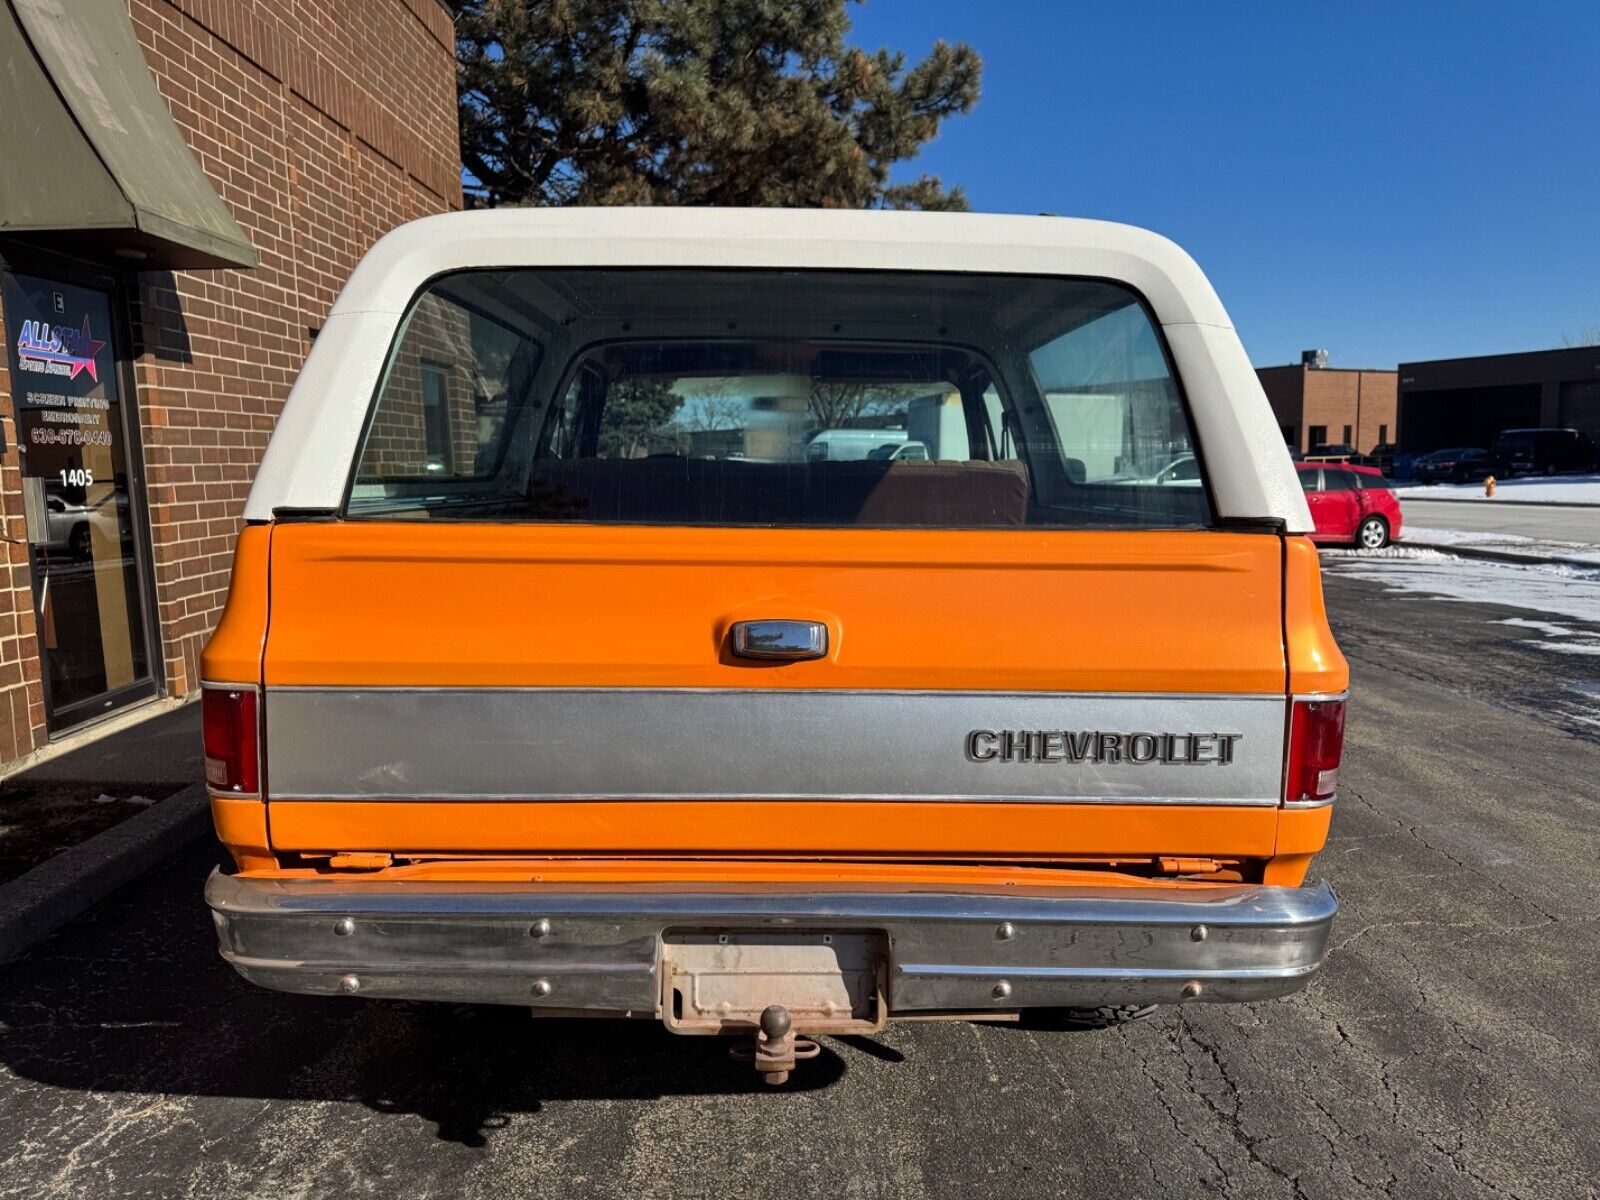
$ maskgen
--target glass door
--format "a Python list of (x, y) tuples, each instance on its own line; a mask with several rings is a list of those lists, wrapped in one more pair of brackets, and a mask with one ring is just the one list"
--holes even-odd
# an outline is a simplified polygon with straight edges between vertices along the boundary
[(8, 272), (3, 275), (3, 302), (34, 595), (49, 728), (56, 732), (155, 692), (145, 605), (146, 590), (137, 538), (130, 463), (139, 461), (131, 443), (111, 291), (58, 280)]

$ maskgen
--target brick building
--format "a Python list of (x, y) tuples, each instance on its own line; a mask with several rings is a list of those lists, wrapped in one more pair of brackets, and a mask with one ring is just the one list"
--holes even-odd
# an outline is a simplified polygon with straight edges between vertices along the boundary
[[(0, 526), (6, 538), (0, 576), (0, 766), (125, 705), (197, 689), (199, 652), (221, 609), (243, 501), (281, 403), (339, 288), (367, 247), (397, 223), (461, 206), (452, 19), (439, 0), (0, 0), (0, 127), (8, 181), (0, 196)], [(471, 400), (440, 393), (439, 404), (470, 408)]]
[(1397, 372), (1392, 370), (1330, 368), (1327, 364), (1325, 351), (1306, 351), (1300, 364), (1258, 369), (1257, 373), (1289, 448), (1307, 454), (1316, 444), (1349, 444), (1362, 454), (1370, 454), (1380, 443), (1391, 443), (1397, 434)]

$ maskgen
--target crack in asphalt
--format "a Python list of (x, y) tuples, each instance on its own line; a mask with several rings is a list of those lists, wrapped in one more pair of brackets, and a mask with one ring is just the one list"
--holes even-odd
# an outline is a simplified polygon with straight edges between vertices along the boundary
[(1535, 901), (1510, 887), (1502, 876), (1481, 869), (1463, 860), (1425, 838), (1418, 827), (1378, 808), (1357, 789), (1340, 792), (1340, 800), (1352, 799), (1365, 807), (1370, 814), (1393, 825), (1426, 849), (1444, 858), (1460, 871), (1470, 874), (1537, 912), (1547, 924), (1559, 923), (1562, 918), (1544, 908)]

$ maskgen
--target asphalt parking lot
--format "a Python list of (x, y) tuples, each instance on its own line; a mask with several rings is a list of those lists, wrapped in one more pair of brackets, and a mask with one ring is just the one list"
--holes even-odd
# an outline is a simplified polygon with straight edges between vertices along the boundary
[(1498, 621), (1512, 610), (1389, 594), (1377, 583), (1330, 578), (1331, 615), (1356, 672), (1342, 792), (1330, 846), (1313, 869), (1333, 881), (1343, 904), (1328, 967), (1305, 993), (1259, 1006), (1175, 1009), (1114, 1033), (958, 1024), (897, 1025), (877, 1039), (833, 1040), (788, 1090), (765, 1091), (709, 1041), (675, 1038), (648, 1024), (534, 1023), (518, 1012), (434, 1011), (375, 1002), (284, 997), (244, 986), (220, 963), (198, 893), (216, 854), (201, 846), (119, 894), (0, 977), (0, 1196), (329, 1196), (908, 1197), (933, 1196), (1594, 1197), (1600, 1164), (1600, 732), (1572, 719), (1571, 693), (1599, 674), (1600, 658), (1552, 655)]

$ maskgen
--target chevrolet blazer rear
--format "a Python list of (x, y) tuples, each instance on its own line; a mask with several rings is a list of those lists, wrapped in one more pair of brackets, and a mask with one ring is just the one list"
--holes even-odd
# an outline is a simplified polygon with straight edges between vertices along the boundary
[(250, 981), (292, 992), (524, 1005), (539, 1013), (655, 1017), (677, 1033), (742, 1033), (759, 1070), (780, 1080), (815, 1034), (875, 1029), (892, 1017), (1002, 1017), (1046, 1007), (1109, 1023), (1155, 1004), (1255, 1000), (1298, 989), (1323, 961), (1335, 902), (1306, 872), (1327, 831), (1341, 748), (1347, 670), (1326, 626), (1307, 504), (1260, 388), (1216, 295), (1191, 260), (1163, 238), (1124, 226), (1053, 218), (766, 211), (579, 210), (479, 212), (417, 221), (380, 241), (342, 292), (284, 409), (248, 503), (227, 610), (204, 656), (206, 764), (216, 828), (235, 865), (206, 886), (224, 956)]

